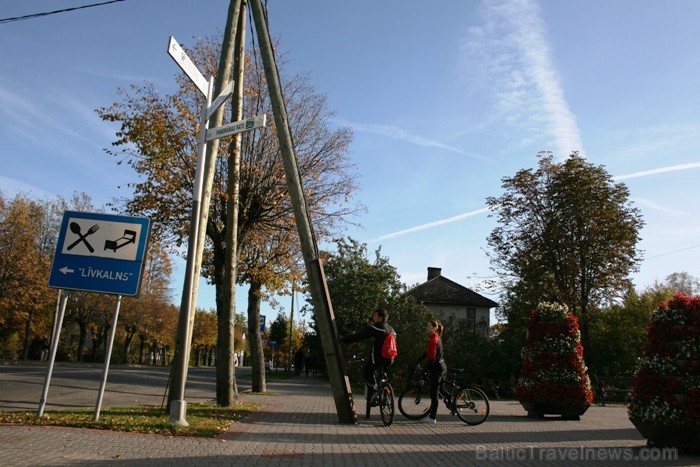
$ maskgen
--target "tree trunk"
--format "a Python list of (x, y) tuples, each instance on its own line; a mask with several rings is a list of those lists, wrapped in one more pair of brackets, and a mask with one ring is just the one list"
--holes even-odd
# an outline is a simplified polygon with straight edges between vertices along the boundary
[[(234, 361), (234, 341), (233, 337), (234, 327), (234, 311), (225, 285), (216, 285), (217, 307), (217, 334), (216, 357), (216, 398), (218, 406), (227, 407), (232, 405), (238, 393), (235, 376)], [(223, 281), (217, 284), (223, 284)]]
[(145, 350), (146, 336), (143, 334), (139, 334), (139, 362), (140, 364), (144, 364), (145, 360)]
[(87, 326), (85, 322), (79, 321), (77, 323), (79, 327), (79, 336), (77, 348), (76, 353), (76, 362), (83, 362), (83, 354), (87, 337)]
[(258, 281), (251, 280), (248, 295), (248, 324), (249, 344), (251, 353), (252, 381), (252, 392), (266, 392), (264, 356), (260, 330), (260, 314), (261, 292), (262, 285)]
[[(217, 382), (216, 389), (218, 405), (225, 407), (232, 405), (238, 393), (235, 376), (234, 357), (234, 320), (235, 310), (233, 302), (236, 280), (235, 265), (232, 269), (226, 256), (236, 256), (236, 243), (227, 242), (225, 237), (224, 245), (227, 247), (221, 249), (221, 256), (216, 264), (221, 266), (216, 273), (218, 277), (216, 291), (218, 327), (216, 357), (216, 368)], [(217, 75), (217, 90), (222, 89), (229, 81), (231, 65), (238, 66), (234, 61), (234, 55), (236, 51), (236, 42), (242, 33), (241, 24), (245, 25), (245, 14), (242, 14), (244, 1), (239, 0), (230, 0), (226, 26)], [(214, 123), (223, 121), (223, 108), (221, 108), (212, 116)], [(218, 148), (218, 140), (214, 140), (209, 147), (215, 161)], [(231, 222), (227, 214), (227, 223)], [(235, 202), (229, 199), (228, 204)], [(205, 201), (208, 193), (204, 194)], [(231, 229), (229, 224), (226, 229)], [(202, 219), (206, 219), (205, 213)]]
[(28, 314), (27, 319), (25, 325), (25, 332), (23, 348), (22, 355), (22, 360), (27, 360), (29, 356), (29, 350), (32, 340), (31, 336), (32, 332), (32, 328), (33, 310), (30, 310)]
[[(124, 351), (123, 364), (128, 364), (129, 356), (133, 339), (135, 336), (135, 327), (127, 327), (127, 333), (125, 337), (123, 349)], [(138, 361), (141, 362), (141, 360)]]

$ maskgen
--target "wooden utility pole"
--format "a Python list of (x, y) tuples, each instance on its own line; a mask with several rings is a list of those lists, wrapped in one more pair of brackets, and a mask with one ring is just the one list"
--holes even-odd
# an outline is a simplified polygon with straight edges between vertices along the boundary
[[(229, 147), (229, 158), (227, 180), (226, 227), (226, 249), (224, 285), (225, 309), (219, 311), (217, 353), (217, 403), (222, 406), (230, 406), (233, 402), (238, 393), (235, 376), (234, 354), (235, 312), (235, 293), (238, 264), (237, 260), (238, 240), (237, 236), (238, 226), (241, 148), (241, 140), (242, 136), (239, 132), (233, 136), (233, 140)], [(236, 30), (236, 37), (234, 45), (234, 65), (233, 74), (235, 83), (232, 101), (232, 122), (239, 121), (243, 118), (243, 105), (245, 49), (246, 0), (242, 0)], [(219, 365), (219, 361), (226, 361), (227, 365)]]
[(349, 382), (345, 370), (330, 299), (327, 288), (303, 192), (287, 114), (277, 67), (268, 28), (266, 14), (259, 0), (250, 0), (250, 4), (266, 76), (288, 187), (293, 207), (314, 308), (314, 313), (319, 329), (327, 368), (340, 423), (355, 423), (356, 419)]

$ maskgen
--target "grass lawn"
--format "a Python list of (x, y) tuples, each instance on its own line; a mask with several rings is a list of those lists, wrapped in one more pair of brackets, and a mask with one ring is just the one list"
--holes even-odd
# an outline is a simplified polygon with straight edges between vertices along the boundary
[(263, 404), (249, 402), (237, 403), (229, 407), (221, 407), (213, 403), (188, 404), (186, 420), (190, 425), (186, 427), (170, 423), (167, 411), (159, 407), (151, 406), (127, 407), (114, 407), (101, 410), (99, 421), (94, 420), (95, 410), (86, 408), (51, 411), (45, 411), (42, 417), (38, 417), (35, 411), (0, 412), (0, 423), (41, 426), (58, 426), (156, 434), (172, 436), (214, 437), (229, 429), (231, 425), (261, 408)]

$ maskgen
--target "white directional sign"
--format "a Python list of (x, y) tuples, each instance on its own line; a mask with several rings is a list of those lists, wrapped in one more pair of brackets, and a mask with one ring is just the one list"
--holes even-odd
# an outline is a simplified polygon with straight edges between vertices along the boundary
[(205, 96), (208, 94), (208, 82), (196, 66), (187, 55), (184, 50), (172, 35), (169, 40), (168, 49), (168, 53), (198, 88)]
[(137, 295), (146, 251), (150, 222), (147, 218), (69, 211), (65, 211), (49, 280), (49, 287), (125, 295)]
[(227, 136), (238, 133), (254, 129), (264, 127), (266, 123), (266, 117), (265, 113), (260, 115), (243, 120), (231, 123), (207, 130), (206, 141), (209, 141)]

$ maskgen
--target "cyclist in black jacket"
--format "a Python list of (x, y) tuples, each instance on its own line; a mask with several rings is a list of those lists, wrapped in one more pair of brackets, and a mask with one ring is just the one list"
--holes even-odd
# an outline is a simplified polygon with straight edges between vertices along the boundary
[(388, 316), (388, 312), (382, 308), (377, 308), (372, 315), (372, 324), (367, 326), (358, 332), (340, 339), (344, 343), (351, 343), (370, 338), (374, 338), (374, 344), (369, 356), (365, 361), (364, 370), (364, 377), (367, 388), (367, 398), (368, 400), (366, 417), (369, 418), (370, 406), (377, 405), (371, 401), (376, 383), (374, 374), (377, 369), (385, 371), (389, 376), (389, 368), (393, 363), (393, 359), (386, 359), (382, 358), (382, 348), (385, 338), (388, 333), (396, 334), (393, 328), (387, 324)]

